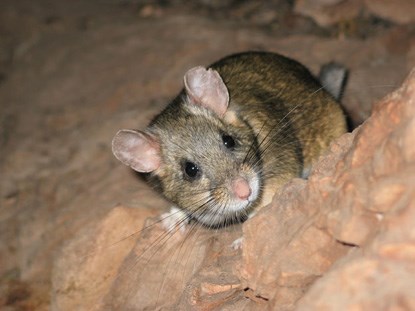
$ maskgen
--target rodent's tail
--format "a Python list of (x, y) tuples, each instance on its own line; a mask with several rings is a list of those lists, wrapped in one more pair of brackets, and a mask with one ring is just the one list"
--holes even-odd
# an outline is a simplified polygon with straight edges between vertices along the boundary
[(320, 70), (319, 77), (320, 82), (326, 91), (327, 91), (338, 101), (340, 101), (347, 81), (348, 76), (348, 72), (346, 68), (339, 64), (334, 62), (330, 62), (330, 63), (323, 65)]

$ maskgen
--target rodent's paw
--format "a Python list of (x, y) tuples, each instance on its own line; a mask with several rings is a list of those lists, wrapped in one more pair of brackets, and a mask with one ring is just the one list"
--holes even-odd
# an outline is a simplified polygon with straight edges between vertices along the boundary
[(234, 249), (235, 250), (242, 249), (243, 243), (243, 239), (245, 238), (241, 237), (233, 241), (230, 247)]
[(174, 206), (170, 207), (170, 211), (161, 215), (161, 220), (163, 228), (170, 233), (175, 233), (178, 231), (183, 234), (186, 230), (187, 225), (189, 222), (189, 218), (187, 214), (182, 210)]

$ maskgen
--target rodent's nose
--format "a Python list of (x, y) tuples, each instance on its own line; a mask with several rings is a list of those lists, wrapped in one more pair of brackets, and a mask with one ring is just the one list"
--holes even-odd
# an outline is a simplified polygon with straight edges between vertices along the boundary
[(244, 200), (248, 199), (251, 194), (251, 189), (248, 183), (244, 178), (240, 177), (239, 177), (232, 181), (232, 190), (234, 195), (238, 198), (242, 200)]

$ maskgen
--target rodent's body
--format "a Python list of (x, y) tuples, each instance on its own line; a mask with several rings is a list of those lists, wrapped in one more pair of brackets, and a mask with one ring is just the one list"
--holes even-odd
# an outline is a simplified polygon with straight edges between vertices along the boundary
[[(304, 176), (321, 153), (327, 148), (331, 141), (346, 131), (345, 119), (341, 108), (334, 98), (327, 92), (305, 67), (295, 61), (274, 53), (249, 52), (229, 56), (211, 65), (208, 70), (197, 66), (185, 75), (185, 89), (151, 123), (147, 130), (135, 135), (130, 131), (116, 134), (113, 145), (114, 154), (126, 164), (141, 172), (150, 172), (150, 177), (164, 195), (193, 218), (209, 226), (215, 226), (241, 220), (254, 210), (268, 203), (276, 189), (294, 177)], [(137, 152), (143, 155), (136, 159)]]
[[(343, 134), (346, 130), (345, 118), (341, 108), (334, 98), (329, 94), (304, 66), (293, 60), (276, 54), (258, 52), (241, 54), (226, 58), (210, 66), (218, 71), (230, 93), (230, 104), (229, 109), (234, 111), (251, 125), (256, 134), (259, 133), (259, 140), (263, 139), (265, 134), (282, 139), (281, 131), (298, 141), (291, 146), (287, 146), (283, 149), (292, 149), (291, 154), (300, 153), (297, 157), (299, 161), (295, 161), (296, 170), (298, 174), (298, 163), (302, 161), (305, 169), (309, 167), (312, 163), (330, 143), (334, 139)], [(270, 157), (263, 162), (272, 163), (276, 159), (271, 155), (282, 151), (277, 140), (269, 146), (274, 150), (263, 155)]]

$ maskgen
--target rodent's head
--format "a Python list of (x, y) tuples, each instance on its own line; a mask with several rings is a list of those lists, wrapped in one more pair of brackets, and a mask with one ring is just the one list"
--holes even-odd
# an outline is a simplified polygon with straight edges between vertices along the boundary
[(194, 218), (205, 225), (212, 226), (225, 225), (245, 218), (255, 204), (261, 193), (261, 163), (254, 133), (246, 122), (236, 117), (235, 112), (229, 110), (229, 93), (219, 74), (215, 70), (196, 67), (187, 72), (184, 79), (184, 92), (158, 116), (145, 131), (120, 130), (113, 139), (113, 153), (118, 159), (138, 172), (149, 173), (160, 181), (163, 194), (176, 205), (184, 209)]

